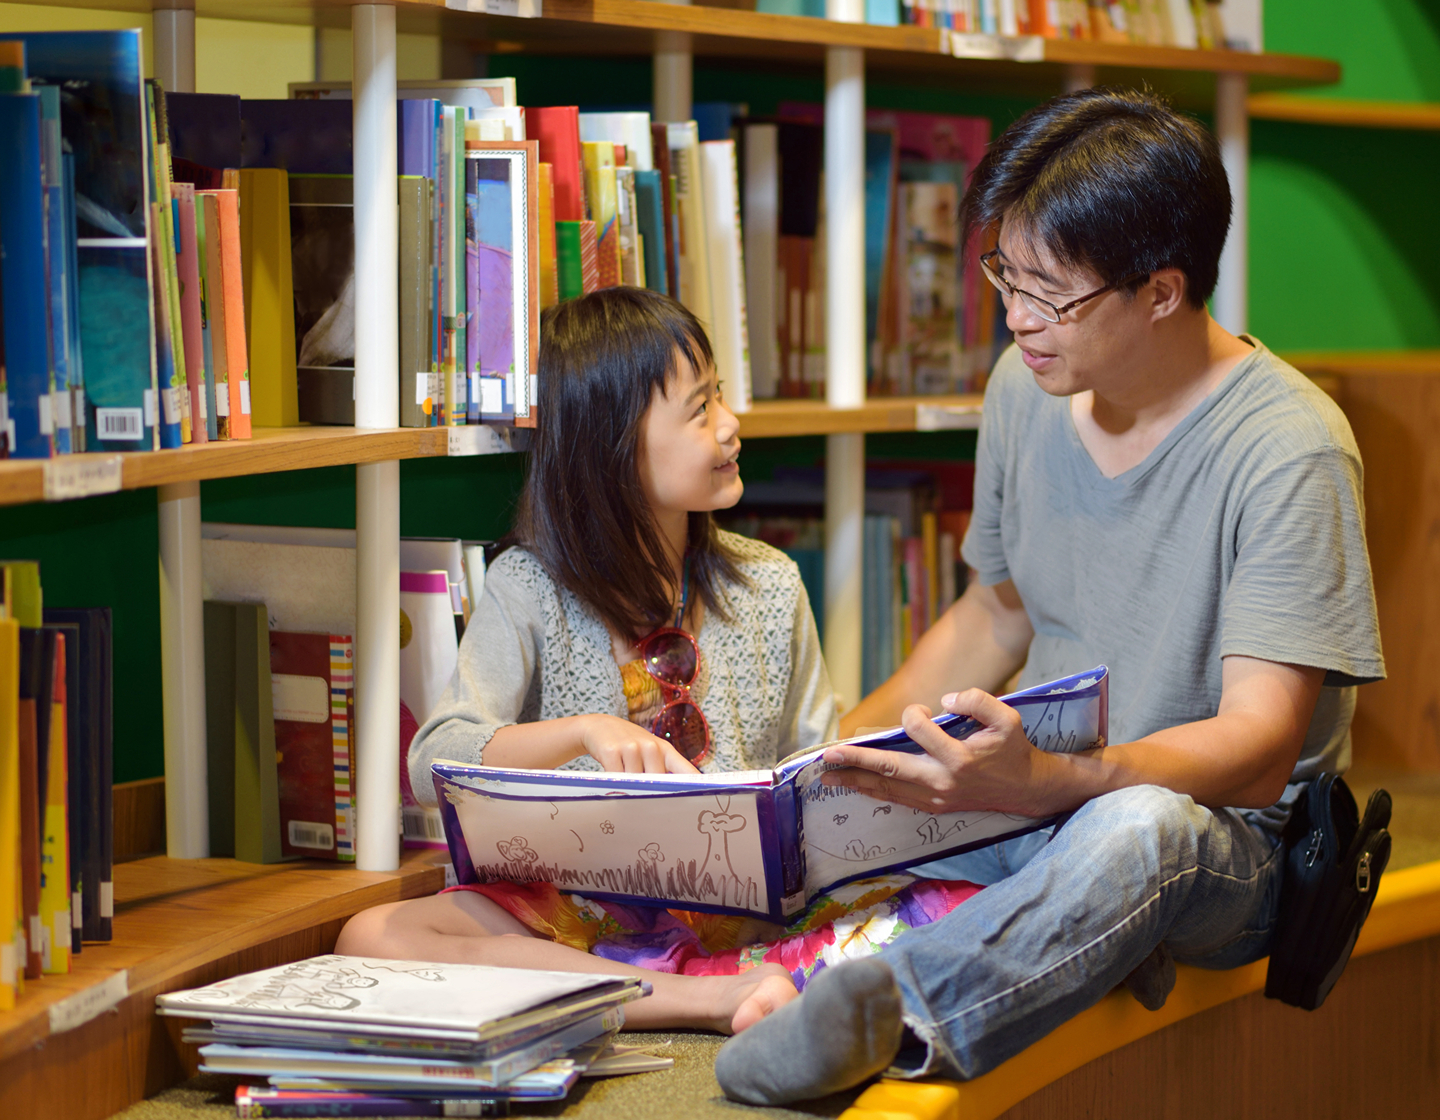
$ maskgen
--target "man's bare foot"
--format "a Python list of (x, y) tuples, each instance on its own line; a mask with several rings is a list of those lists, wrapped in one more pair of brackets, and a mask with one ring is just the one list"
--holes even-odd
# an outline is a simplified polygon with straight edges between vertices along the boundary
[(735, 1001), (727, 1024), (716, 1026), (725, 1033), (737, 1034), (763, 1019), (786, 1004), (797, 998), (799, 994), (788, 971), (778, 964), (770, 963), (759, 965), (733, 977), (733, 990), (730, 994)]

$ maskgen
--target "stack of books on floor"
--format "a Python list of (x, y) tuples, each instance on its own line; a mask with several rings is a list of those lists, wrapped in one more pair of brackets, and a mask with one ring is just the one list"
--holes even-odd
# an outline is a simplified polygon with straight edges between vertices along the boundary
[(327, 955), (225, 980), (211, 986), (159, 996), (157, 1003), (161, 1015), (208, 1021), (183, 1030), (183, 1041), (200, 1044), (201, 1071), (268, 1081), (268, 1086), (240, 1086), (236, 1095), (239, 1116), (328, 1115), (506, 1116), (511, 1101), (561, 1101), (585, 1072), (603, 1075), (666, 1068), (672, 1063), (627, 1049), (607, 1055), (624, 1020), (622, 1005), (649, 993), (649, 986), (637, 978)]
[(28, 983), (71, 971), (71, 959), (87, 942), (111, 941), (113, 909), (111, 612), (108, 608), (82, 609), (44, 607), (38, 562), (0, 560), (0, 1011), (12, 1009)]

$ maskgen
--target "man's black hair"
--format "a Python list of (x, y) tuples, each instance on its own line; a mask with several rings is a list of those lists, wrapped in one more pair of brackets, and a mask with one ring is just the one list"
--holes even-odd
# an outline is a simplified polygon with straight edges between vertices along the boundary
[[(1232, 198), (1217, 142), (1208, 130), (1149, 92), (1101, 87), (1053, 99), (1029, 111), (1003, 132), (977, 166), (960, 211), (965, 238), (992, 236), (1006, 220), (1019, 228), (1026, 240), (1043, 247), (1063, 266), (1090, 268), (1106, 285), (1165, 268), (1179, 269), (1187, 277), (1187, 300), (1200, 309), (1215, 289), (1219, 260), (1231, 218)], [(1143, 280), (1125, 286), (1133, 294)]]

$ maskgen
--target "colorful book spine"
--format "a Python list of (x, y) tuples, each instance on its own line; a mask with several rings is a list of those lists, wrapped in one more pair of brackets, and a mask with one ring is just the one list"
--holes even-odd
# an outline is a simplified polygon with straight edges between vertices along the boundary
[(552, 165), (556, 221), (580, 221), (588, 217), (585, 209), (582, 153), (579, 128), (579, 112), (577, 106), (550, 106), (530, 109), (527, 115), (527, 126), (530, 137), (539, 142), (539, 160)]
[(19, 623), (11, 618), (0, 617), (0, 1012), (14, 1009), (19, 984), (23, 981), (23, 951), (17, 951), (23, 931), (20, 905), (20, 776), (19, 709)]
[(600, 289), (600, 278), (598, 263), (597, 231), (595, 222), (589, 220), (579, 221), (581, 277), (583, 292), (588, 294)]
[(572, 299), (584, 294), (584, 280), (581, 257), (581, 222), (557, 220), (555, 224), (556, 236), (556, 267), (558, 300)]
[(241, 168), (239, 210), (241, 233), (245, 320), (247, 325), (252, 421), (264, 427), (287, 427), (299, 424), (290, 228), (288, 175), (284, 170), (267, 168)]
[(407, 427), (429, 427), (434, 405), (430, 388), (431, 376), (431, 227), (432, 178), (407, 175), (399, 179), (400, 239), (400, 424)]
[(189, 409), (176, 257), (177, 246), (174, 201), (171, 193), (169, 148), (163, 113), (163, 93), (157, 81), (147, 80), (145, 89), (149, 141), (147, 151), (150, 161), (149, 183), (152, 221), (151, 257), (156, 309), (157, 380), (161, 446), (165, 448), (179, 447), (190, 440)]
[(39, 776), (39, 741), (38, 696), (43, 654), (38, 627), (28, 626), (22, 615), (20, 636), (21, 646), (18, 734), (20, 757), (20, 849), (21, 905), (24, 937), (23, 970), (25, 979), (38, 979), (42, 973), (41, 868), (42, 792)]
[(211, 422), (210, 439), (230, 439), (230, 387), (228, 373), (228, 354), (226, 294), (222, 264), (223, 244), (221, 233), (220, 202), (215, 191), (198, 191), (197, 196), (197, 229), (203, 229), (203, 289), (208, 352), (207, 391)]
[(555, 215), (554, 210), (553, 169), (549, 163), (540, 162), (537, 171), (538, 193), (538, 245), (539, 301), (542, 310), (556, 304), (559, 300)]
[(467, 110), (462, 107), (456, 109), (454, 123), (453, 160), (448, 172), (453, 176), (455, 206), (451, 216), (454, 223), (455, 253), (455, 287), (456, 375), (447, 407), (447, 420), (452, 425), (462, 425), (468, 422), (468, 380), (464, 364), (468, 349), (468, 298), (465, 279), (466, 261), (466, 219), (464, 202), (466, 169), (465, 152), (465, 130), (468, 117)]
[(52, 85), (36, 86), (41, 106), (41, 161), (45, 201), (46, 283), (50, 344), (52, 392), (41, 403), (41, 424), (49, 427), (55, 454), (67, 454), (74, 450), (70, 390), (72, 351), (69, 318), (71, 278), (69, 274), (71, 247), (67, 237), (60, 111), (60, 89)]
[(589, 217), (596, 226), (598, 287), (617, 286), (621, 281), (621, 264), (618, 221), (618, 200), (615, 174), (616, 166), (613, 143), (606, 141), (582, 142), (582, 156)]
[(198, 230), (194, 184), (175, 183), (171, 188), (178, 220), (176, 226), (178, 287), (190, 421), (190, 442), (201, 443), (208, 442), (208, 404), (206, 396), (202, 301), (199, 261)]
[(46, 422), (52, 388), (51, 344), (47, 303), (44, 184), (41, 160), (41, 105), (37, 94), (7, 94), (0, 98), (0, 281), (3, 285), (7, 389), (9, 401), (10, 456), (25, 458), (49, 458), (53, 453), (52, 438)]
[(664, 213), (660, 172), (653, 170), (638, 170), (633, 173), (636, 201), (636, 221), (642, 250), (645, 287), (660, 292), (668, 292), (665, 246)]
[[(196, 246), (203, 387), (203, 401), (199, 415), (203, 418), (207, 442), (219, 439), (216, 407), (215, 358), (215, 340), (213, 328), (213, 299), (219, 292), (218, 242), (207, 234), (205, 199), (197, 194), (194, 199), (194, 211), (196, 227)], [(211, 248), (213, 242), (215, 253), (215, 283), (211, 282)]]
[(71, 890), (68, 812), (68, 764), (66, 635), (58, 633), (54, 635), (53, 659), (49, 668), (52, 675), (51, 710), (45, 749), (47, 753), (41, 860), (42, 971), (47, 974), (66, 974), (70, 971), (71, 931)]
[[(249, 439), (252, 431), (252, 403), (243, 265), (242, 238), (238, 189), (223, 189), (209, 193), (216, 198), (220, 246), (224, 341), (226, 353), (227, 389), (224, 415), (228, 421), (228, 433), (222, 432), (221, 438)], [(222, 404), (217, 383), (217, 412)]]
[(344, 863), (355, 859), (355, 816), (354, 765), (355, 743), (353, 732), (354, 672), (353, 641), (347, 636), (330, 636), (330, 669), (331, 741), (335, 781), (334, 785), (337, 859)]
[(459, 356), (457, 282), (462, 278), (461, 243), (457, 244), (456, 212), (458, 207), (463, 218), (462, 198), (457, 196), (455, 173), (457, 159), (456, 144), (455, 107), (446, 105), (442, 109), (442, 126), (440, 130), (440, 172), (439, 177), (441, 202), (440, 241), (440, 279), (442, 346), (441, 369), (441, 406), (438, 423), (449, 426), (456, 394), (456, 381), (461, 360)]

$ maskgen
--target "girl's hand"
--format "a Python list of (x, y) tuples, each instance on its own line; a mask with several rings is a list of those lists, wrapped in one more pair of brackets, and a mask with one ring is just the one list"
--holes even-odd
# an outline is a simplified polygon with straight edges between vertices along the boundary
[(586, 718), (582, 739), (585, 750), (601, 764), (604, 770), (613, 772), (694, 774), (700, 771), (680, 754), (670, 743), (627, 720), (609, 715), (595, 715)]

